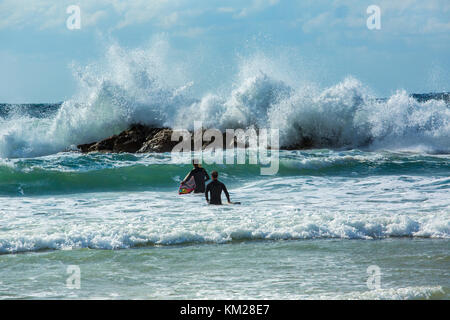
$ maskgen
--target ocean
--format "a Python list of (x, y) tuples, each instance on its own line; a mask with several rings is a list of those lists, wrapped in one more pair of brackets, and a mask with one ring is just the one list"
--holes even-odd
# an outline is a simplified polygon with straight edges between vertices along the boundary
[[(0, 299), (399, 299), (450, 299), (450, 108), (447, 94), (410, 95), (399, 90), (387, 98), (379, 99), (367, 92), (359, 81), (349, 78), (329, 88), (294, 88), (261, 72), (246, 78), (227, 93), (207, 94), (198, 100), (188, 96), (183, 87), (168, 88), (153, 81), (144, 73), (134, 74), (127, 69), (126, 73), (107, 80), (82, 77), (86, 87), (74, 98), (55, 104), (0, 105)], [(203, 165), (207, 171), (217, 170), (221, 181), (225, 183), (233, 201), (240, 201), (241, 205), (208, 206), (202, 194), (178, 195), (178, 184), (192, 168), (190, 164), (174, 161), (170, 153), (122, 154), (97, 153), (83, 154), (76, 151), (76, 144), (93, 142), (118, 133), (134, 123), (191, 129), (194, 120), (201, 120), (205, 127), (228, 128), (279, 128), (281, 146), (306, 138), (313, 144), (307, 150), (280, 150), (278, 171), (273, 175), (261, 175), (259, 164), (219, 164), (206, 161)]]

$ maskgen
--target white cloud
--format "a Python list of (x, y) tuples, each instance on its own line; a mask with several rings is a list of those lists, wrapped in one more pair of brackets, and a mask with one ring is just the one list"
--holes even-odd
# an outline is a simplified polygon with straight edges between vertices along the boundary
[[(450, 5), (445, 0), (430, 0), (426, 1), (412, 0), (395, 1), (389, 0), (379, 0), (377, 4), (381, 9), (382, 32), (384, 37), (396, 37), (400, 35), (437, 34), (448, 32), (450, 23), (447, 15), (443, 13), (449, 11)], [(341, 37), (344, 33), (361, 36), (366, 30), (366, 20), (368, 16), (365, 9), (367, 4), (373, 3), (369, 1), (363, 3), (358, 0), (349, 1), (347, 0), (336, 0), (325, 10), (309, 17), (303, 17), (294, 22), (293, 26), (300, 25), (304, 33), (319, 33), (323, 35), (328, 35), (332, 32), (337, 37)], [(337, 10), (344, 7), (348, 10), (345, 15), (336, 14)]]
[(253, 1), (249, 7), (246, 7), (240, 10), (240, 11), (236, 16), (236, 17), (241, 18), (245, 17), (253, 13), (263, 10), (267, 8), (275, 5), (279, 3), (279, 0), (253, 0)]
[(422, 28), (423, 33), (450, 33), (450, 21), (446, 22), (443, 22), (433, 18), (432, 18), (427, 21), (427, 22)]
[[(178, 26), (183, 26), (183, 31), (190, 35), (201, 34), (198, 30), (209, 26), (189, 25), (185, 22), (194, 17), (216, 13), (230, 14), (232, 18), (243, 18), (253, 15), (277, 5), (289, 8), (293, 3), (276, 0), (229, 1), (225, 7), (223, 1), (215, 0), (192, 1), (188, 0), (134, 0), (130, 1), (116, 0), (41, 0), (37, 1), (21, 0), (0, 0), (0, 30), (25, 28), (48, 29), (60, 28), (65, 31), (65, 22), (67, 18), (66, 7), (72, 4), (78, 4), (81, 9), (82, 29), (98, 25), (104, 21), (112, 29), (117, 29), (149, 22), (160, 28), (168, 29)], [(378, 4), (381, 8), (382, 20), (382, 30), (393, 35), (404, 34), (443, 33), (449, 31), (448, 13), (450, 9), (450, 2), (446, 0), (403, 0), (399, 1), (385, 0), (377, 0)], [(318, 1), (297, 2), (299, 15), (295, 19), (286, 22), (294, 26), (299, 25), (305, 33), (323, 32), (358, 31), (366, 32), (365, 21), (367, 17), (364, 4), (359, 0), (336, 0), (332, 2)], [(344, 15), (336, 15), (335, 10), (344, 7), (348, 10)], [(371, 0), (366, 3), (371, 4)]]
[(134, 0), (130, 1), (116, 0), (74, 0), (41, 0), (37, 1), (21, 0), (1, 0), (0, 5), (0, 29), (17, 29), (25, 27), (33, 27), (39, 29), (47, 29), (64, 27), (67, 17), (66, 8), (70, 5), (79, 5), (81, 10), (82, 28), (94, 26), (103, 20), (112, 19), (110, 28), (118, 29), (133, 25), (152, 22), (163, 28), (169, 28), (179, 23), (182, 18), (196, 16), (211, 12), (230, 13), (237, 17), (241, 18), (278, 4), (280, 0), (253, 0), (250, 4), (240, 1), (231, 6), (217, 6), (223, 2), (209, 0), (194, 2), (187, 0)]
[(202, 35), (210, 29), (198, 27), (194, 27), (192, 28), (187, 28), (186, 30), (178, 31), (180, 32), (175, 32), (174, 35), (189, 38), (194, 38), (199, 36)]
[(223, 13), (232, 13), (236, 11), (236, 9), (232, 7), (219, 7), (217, 10), (218, 12)]
[(169, 4), (173, 7), (177, 7), (179, 1), (173, 0), (169, 3), (168, 0), (160, 0), (154, 1), (142, 0), (124, 1), (114, 0), (112, 5), (116, 13), (122, 17), (117, 26), (117, 28), (122, 28), (126, 26), (148, 22), (155, 19), (159, 21), (164, 20), (168, 22), (171, 18), (166, 18), (173, 13), (167, 8)]
[(165, 16), (160, 19), (160, 26), (165, 27), (163, 28), (168, 28), (176, 24), (179, 18), (179, 14), (178, 12), (174, 12), (170, 14)]
[(71, 0), (65, 0), (61, 1), (49, 0), (30, 1), (24, 0), (2, 0), (0, 3), (0, 29), (14, 28), (33, 27), (40, 29), (57, 28), (65, 25), (65, 21), (68, 16), (65, 9), (70, 5), (79, 5), (81, 10), (82, 27), (86, 27), (95, 25), (100, 21), (110, 16), (119, 17), (115, 25), (116, 29), (135, 24), (143, 23), (154, 20), (162, 25), (166, 26), (176, 22), (178, 16), (173, 9), (178, 7), (185, 0), (135, 0), (131, 1), (109, 0), (79, 0), (75, 1)]
[(323, 26), (327, 25), (327, 21), (331, 20), (330, 19), (330, 13), (328, 12), (324, 12), (308, 20), (303, 23), (302, 28), (303, 32), (308, 33), (312, 32), (318, 29), (318, 28), (322, 28)]

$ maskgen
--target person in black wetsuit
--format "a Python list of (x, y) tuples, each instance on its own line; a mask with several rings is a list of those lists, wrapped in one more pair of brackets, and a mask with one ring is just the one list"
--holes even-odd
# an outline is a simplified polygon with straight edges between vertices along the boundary
[[(223, 190), (225, 194), (229, 203), (231, 203), (229, 194), (226, 187), (222, 182), (218, 181), (218, 172), (214, 170), (211, 174), (212, 178), (213, 181), (208, 184), (206, 188), (205, 196), (207, 201), (209, 204), (220, 205), (222, 204), (221, 198), (221, 194)], [(211, 198), (210, 200), (208, 194), (211, 193)]]
[(204, 168), (200, 167), (197, 161), (193, 159), (193, 164), (194, 168), (182, 182), (182, 184), (186, 183), (192, 177), (194, 177), (196, 187), (195, 185), (194, 193), (204, 193), (205, 191), (205, 182), (209, 180), (210, 178), (208, 174)]

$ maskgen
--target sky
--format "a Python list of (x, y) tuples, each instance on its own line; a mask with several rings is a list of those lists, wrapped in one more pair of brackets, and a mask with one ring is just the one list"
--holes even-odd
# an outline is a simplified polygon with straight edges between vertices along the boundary
[[(399, 89), (412, 93), (422, 93), (434, 91), (450, 91), (450, 0), (336, 0), (332, 1), (314, 0), (295, 1), (291, 0), (135, 0), (131, 1), (107, 0), (40, 0), (0, 0), (0, 103), (35, 103), (64, 101), (76, 93), (77, 88), (73, 65), (86, 65), (105, 60), (105, 53), (112, 44), (131, 50), (154, 47), (156, 43), (165, 43), (164, 64), (186, 64), (186, 78), (194, 79), (196, 93), (201, 94), (230, 80), (239, 68), (239, 61), (258, 57), (279, 73), (292, 74), (293, 81), (312, 81), (321, 86), (333, 85), (352, 75), (380, 97), (388, 96)], [(369, 29), (366, 24), (370, 15), (366, 10), (371, 4), (380, 7), (380, 29)], [(66, 22), (71, 15), (66, 9), (73, 4), (80, 8), (80, 29), (69, 29)]]

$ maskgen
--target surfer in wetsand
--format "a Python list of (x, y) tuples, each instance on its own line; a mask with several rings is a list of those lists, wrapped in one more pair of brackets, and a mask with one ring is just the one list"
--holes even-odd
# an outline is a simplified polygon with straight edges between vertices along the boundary
[[(214, 170), (211, 174), (212, 178), (212, 181), (207, 185), (205, 195), (206, 199), (209, 204), (220, 205), (222, 204), (221, 197), (222, 190), (224, 192), (227, 198), (229, 204), (231, 204), (230, 197), (226, 187), (222, 182), (218, 181), (218, 172)], [(211, 193), (211, 199), (209, 199), (209, 193)]]
[(195, 159), (192, 161), (194, 168), (186, 177), (182, 182), (181, 184), (185, 184), (188, 181), (193, 177), (194, 177), (195, 185), (194, 193), (204, 193), (205, 191), (205, 182), (209, 180), (210, 178), (208, 174), (205, 169), (201, 167), (198, 163), (198, 160)]

